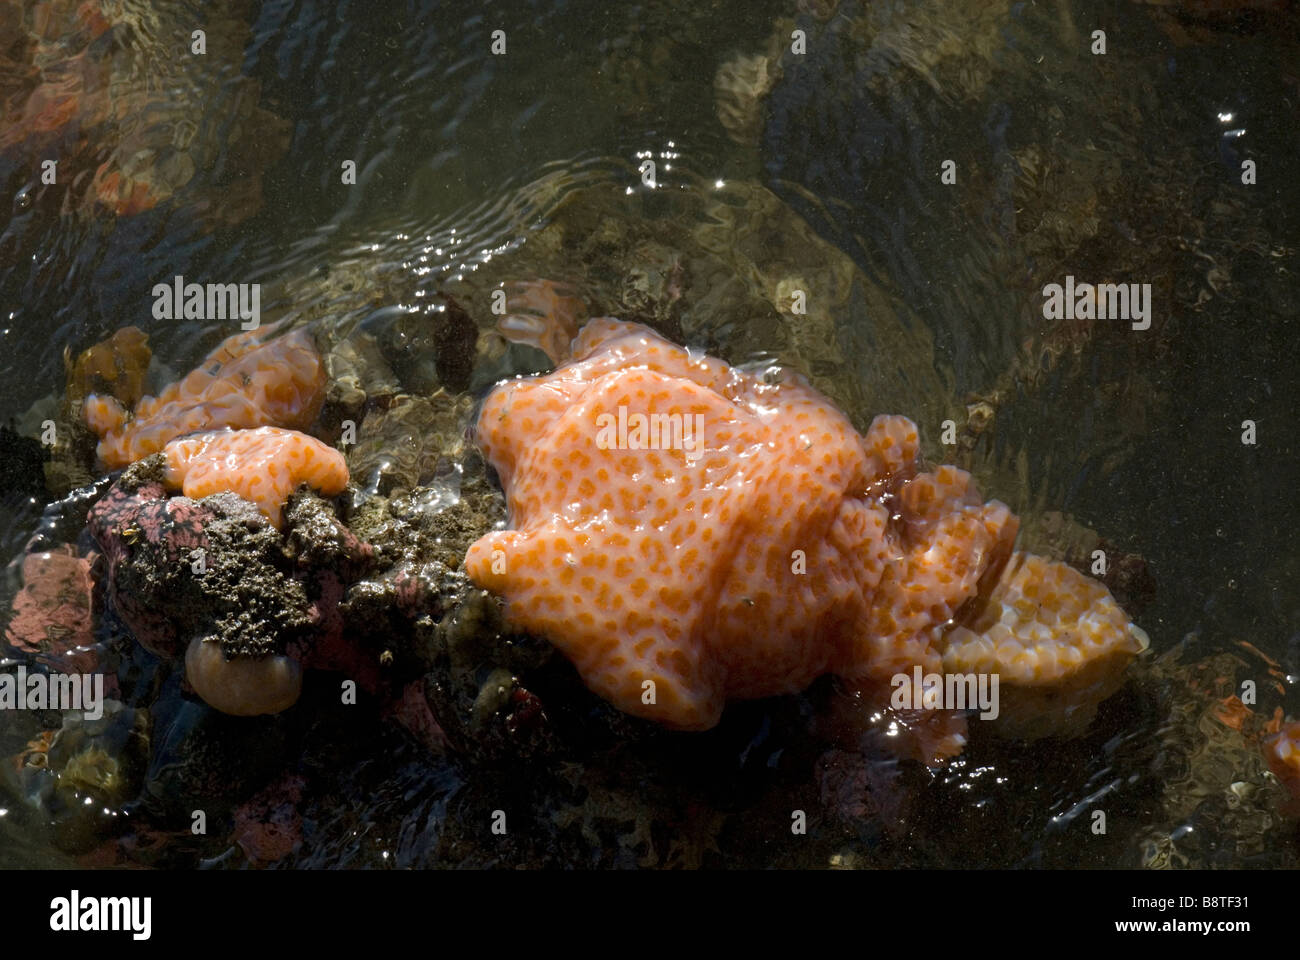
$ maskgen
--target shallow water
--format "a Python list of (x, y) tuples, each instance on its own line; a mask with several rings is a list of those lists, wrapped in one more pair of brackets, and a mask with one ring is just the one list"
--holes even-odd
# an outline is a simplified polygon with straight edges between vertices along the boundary
[[(800, 729), (830, 692), (732, 708), (720, 729), (695, 738), (651, 737), (626, 755), (608, 732), (569, 745), (565, 768), (532, 793), (506, 771), (434, 757), (382, 722), (306, 717), (274, 725), (248, 783), (288, 774), (301, 843), (280, 865), (922, 866), (1295, 865), (1300, 848), (1253, 742), (1214, 719), (1212, 705), (1252, 678), (1261, 689), (1258, 712), (1300, 715), (1293, 684), (1300, 671), (1300, 570), (1291, 541), (1300, 464), (1294, 433), (1300, 152), (1300, 30), (1263, 14), (1182, 16), (1166, 5), (1109, 4), (1101, 21), (1087, 4), (899, 3), (511, 3), (468, 14), (436, 3), (198, 4), (158, 15), (135, 3), (111, 5), (112, 26), (82, 57), (97, 67), (60, 81), (56, 44), (39, 48), (46, 78), (85, 104), (79, 120), (0, 148), (0, 181), (13, 206), (0, 232), (0, 418), (34, 438), (64, 393), (64, 359), (130, 324), (149, 333), (157, 387), (184, 372), (232, 329), (227, 325), (153, 319), (151, 287), (174, 276), (263, 284), (263, 320), (313, 321), (339, 339), (360, 328), (406, 348), (396, 373), (413, 394), (447, 385), (428, 328), (452, 297), (479, 328), (479, 353), (457, 389), (479, 397), (496, 378), (546, 369), (545, 355), (497, 337), (486, 302), (493, 288), (543, 278), (571, 284), (590, 311), (639, 320), (736, 363), (777, 360), (801, 370), (863, 428), (877, 412), (900, 412), (918, 421), (928, 456), (971, 468), (984, 491), (1025, 516), (1025, 539), (1059, 555), (1085, 530), (1142, 572), (1130, 586), (1153, 649), (1083, 739), (1029, 744), (980, 740), (937, 775), (879, 760), (828, 786)], [(184, 796), (163, 795), (106, 817), (73, 843), (11, 795), (0, 861), (13, 865), (132, 862), (163, 866), (240, 866), (244, 858), (229, 841), (191, 842), (173, 830)], [(1151, 328), (1045, 321), (1042, 287), (1065, 278), (1152, 284)], [(149, 210), (115, 215), (87, 187), (98, 166), (123, 162), (131, 136), (150, 147), (158, 169), (190, 156), (195, 171)], [(173, 678), (140, 680), (160, 697), (153, 734), (166, 762), (229, 764), (217, 755), (232, 721), (186, 711)], [(0, 495), (0, 547), (17, 557), (36, 528), (45, 497), (14, 487)], [(467, 825), (507, 796), (533, 826), (504, 853), (481, 847)], [(996, 408), (995, 424), (960, 451), (939, 444), (941, 424), (982, 399)], [(209, 52), (199, 69), (168, 39), (194, 22), (208, 24)], [(11, 757), (35, 734), (30, 718), (0, 717), (0, 753)], [(826, 810), (809, 843), (789, 836), (790, 808)], [(39, 160), (51, 149), (68, 158), (55, 185), (40, 184)], [(14, 69), (0, 90), (21, 105), (32, 84)], [(779, 309), (793, 286), (809, 292), (806, 317)], [(100, 101), (114, 105), (119, 126), (90, 120)], [(740, 81), (779, 74), (763, 97)], [(1098, 24), (1108, 32), (1105, 56), (1088, 52)], [(1099, 838), (1087, 825), (1102, 807), (1111, 827)], [(488, 53), (496, 28), (507, 30), (506, 55)], [(1245, 159), (1258, 163), (1258, 183), (1240, 183)], [(794, 28), (806, 32), (808, 53), (790, 52)], [(1243, 420), (1256, 422), (1259, 443), (1242, 444)], [(645, 159), (656, 162), (656, 188), (640, 180)], [(343, 161), (356, 161), (356, 184), (340, 183)], [(941, 183), (943, 161), (955, 161), (956, 184)], [(840, 817), (867, 795), (873, 812)], [(11, 567), (0, 608), (18, 586)]]

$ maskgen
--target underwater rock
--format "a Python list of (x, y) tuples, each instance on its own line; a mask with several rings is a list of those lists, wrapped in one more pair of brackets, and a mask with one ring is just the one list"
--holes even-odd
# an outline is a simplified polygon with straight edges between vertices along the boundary
[(253, 865), (258, 866), (276, 862), (290, 855), (301, 841), (302, 819), (299, 810), (306, 781), (299, 775), (287, 775), (254, 796), (235, 811), (235, 829), (233, 839)]
[(0, 490), (42, 496), (46, 493), (44, 466), (46, 458), (40, 444), (36, 439), (24, 436), (4, 426), (0, 426)]
[[(1281, 707), (1270, 707), (1286, 694), (1278, 667), (1249, 644), (1238, 642), (1239, 653), (1222, 651), (1206, 654), (1198, 636), (1193, 634), (1152, 661), (1139, 682), (1159, 707), (1163, 721), (1154, 742), (1142, 744), (1148, 755), (1140, 759), (1159, 787), (1161, 799), (1136, 837), (1140, 866), (1150, 869), (1209, 868), (1250, 862), (1295, 867), (1297, 853), (1290, 845), (1276, 843), (1276, 831), (1290, 829), (1288, 817), (1296, 808), (1273, 747), (1283, 740)], [(1258, 684), (1259, 705), (1247, 707), (1240, 698), (1244, 678)]]
[(1178, 47), (1216, 42), (1225, 33), (1237, 36), (1258, 32), (1300, 40), (1300, 28), (1296, 24), (1293, 0), (1133, 0), (1148, 9), (1154, 21)]
[(79, 556), (74, 545), (64, 544), (47, 550), (27, 553), (21, 561), (23, 586), (14, 600), (11, 616), (5, 630), (5, 642), (12, 651), (32, 656), (36, 661), (63, 672), (96, 672), (98, 657), (92, 649), (94, 624), (90, 559)]
[[(550, 342), (552, 351), (563, 357), (563, 331), (587, 315), (606, 314), (645, 324), (672, 341), (689, 343), (739, 362), (777, 361), (805, 372), (814, 385), (854, 419), (865, 423), (880, 408), (905, 407), (923, 423), (938, 423), (948, 413), (952, 385), (935, 366), (936, 345), (925, 325), (841, 251), (825, 240), (771, 190), (756, 182), (737, 178), (721, 185), (690, 183), (691, 189), (661, 191), (670, 210), (658, 217), (636, 215), (618, 193), (601, 187), (574, 189), (541, 230), (509, 257), (496, 257), (447, 287), (467, 309), (480, 308), (480, 356), (472, 385), (484, 388), (508, 375), (536, 373), (546, 368), (545, 356), (516, 346), (494, 327), (501, 321), (486, 310), (495, 290), (504, 288), (523, 341)], [(513, 306), (516, 292), (526, 294), (518, 309)], [(571, 300), (579, 294), (590, 298), (585, 306)], [(520, 282), (520, 276), (558, 279)], [(553, 297), (536, 288), (549, 284)]]
[(467, 444), (465, 434), (473, 404), (471, 397), (439, 390), (430, 397), (400, 396), (387, 408), (370, 410), (358, 425), (355, 444), (346, 453), (348, 468), (363, 496), (389, 496), (410, 494), (420, 488), (444, 488), (448, 497), (457, 496), (460, 474), (458, 465), (464, 463)]
[(102, 716), (91, 720), (76, 712), (66, 712), (58, 731), (45, 731), (16, 759), (15, 792), (42, 814), (57, 846), (68, 851), (84, 851), (99, 841), (105, 832), (117, 830), (116, 818), (123, 805), (136, 797), (142, 786), (150, 752), (150, 716), (148, 710), (128, 708), (116, 700), (106, 699)]
[[(543, 635), (571, 659), (590, 687), (621, 710), (677, 729), (704, 730), (717, 724), (725, 701), (795, 693), (824, 673), (890, 686), (893, 676), (948, 671), (1002, 674), (1029, 706), (1028, 715), (1002, 714), (1021, 736), (1032, 725), (1035, 735), (1077, 729), (1146, 644), (1104, 588), (1062, 564), (1010, 552), (1018, 523), (1002, 504), (982, 502), (967, 473), (948, 466), (924, 473), (917, 463), (917, 429), (901, 417), (877, 417), (864, 438), (825, 399), (784, 370), (753, 375), (667, 342), (641, 326), (603, 318), (589, 322), (574, 343), (572, 360), (547, 377), (506, 381), (489, 396), (480, 415), (477, 441), (502, 478), (513, 527), (478, 540), (466, 554), (465, 570), (476, 584), (505, 596), (510, 626)], [(1047, 711), (1038, 698), (1068, 690), (1080, 697), (1058, 711)]]
[(538, 697), (524, 687), (521, 676), (533, 673), (552, 659), (554, 650), (540, 638), (512, 635), (502, 629), (496, 599), (473, 587), (460, 568), (467, 546), (502, 519), (500, 500), (483, 479), (481, 461), (459, 489), (419, 487), (391, 499), (378, 495), (367, 498), (349, 519), (353, 536), (363, 537), (376, 551), (381, 569), (350, 585), (340, 608), (351, 647), (374, 654), (368, 688), (386, 693), (385, 712), (419, 739), (440, 751), (447, 746), (471, 760), (542, 755), (555, 746)]
[(317, 657), (328, 668), (337, 668), (342, 629), (338, 607), (344, 596), (344, 577), (361, 575), (373, 557), (369, 549), (322, 515), (323, 501), (287, 511), (288, 528), (283, 535), (268, 523), (254, 504), (226, 492), (197, 501), (184, 497), (168, 497), (158, 479), (163, 469), (162, 457), (152, 457), (129, 468), (90, 513), (90, 530), (107, 558), (107, 595), (121, 618), (144, 648), (173, 662), (185, 657), (190, 681), (204, 699), (227, 712), (243, 715), (280, 711), (297, 699), (301, 667), (312, 668)]
[[(462, 575), (466, 590), (459, 603), (435, 622), (428, 618), (417, 623), (417, 635), (430, 660), (422, 691), (448, 745), (460, 755), (478, 762), (553, 756), (560, 744), (541, 699), (524, 685), (523, 675), (536, 676), (554, 657), (554, 649), (539, 638), (510, 633), (502, 622), (497, 601), (484, 591), (472, 589)], [(573, 707), (574, 700), (563, 705)]]
[(442, 293), (443, 308), (434, 314), (432, 327), (435, 367), (440, 385), (448, 390), (458, 392), (468, 389), (477, 355), (478, 328), (464, 309), (451, 295)]
[(376, 566), (378, 552), (373, 545), (364, 541), (338, 519), (329, 503), (308, 491), (301, 491), (290, 500), (286, 513), (287, 526), (284, 532), (286, 553), (300, 568), (325, 570), (336, 574), (345, 581), (353, 581)]
[(194, 811), (204, 811), (210, 830), (232, 813), (240, 802), (262, 787), (283, 769), (291, 734), (280, 716), (235, 718), (192, 699), (165, 697), (153, 709), (152, 749), (138, 799), (133, 806), (160, 827), (191, 831)]
[(355, 426), (361, 424), (368, 412), (387, 410), (402, 392), (396, 376), (383, 357), (373, 336), (359, 330), (331, 346), (326, 353), (326, 366), (329, 384), (320, 416), (320, 437), (336, 443), (342, 435), (344, 423), (350, 421)]
[[(951, 397), (985, 401), (993, 408), (1035, 402), (1021, 389), (1050, 387), (1056, 368), (1088, 384), (1132, 373), (1134, 351), (1150, 356), (1163, 348), (1160, 328), (1176, 310), (1159, 310), (1149, 335), (1134, 339), (1122, 325), (1082, 321), (1042, 323), (1042, 286), (1085, 265), (1097, 278), (1156, 277), (1155, 294), (1164, 304), (1174, 299), (1170, 288), (1186, 257), (1186, 237), (1203, 233), (1184, 173), (1195, 154), (1163, 155), (1155, 164), (1137, 142), (1112, 132), (1142, 123), (1151, 103), (1139, 86), (1119, 87), (1111, 97), (1069, 96), (1077, 107), (1067, 115), (1056, 99), (1030, 96), (1020, 78), (1034, 75), (1043, 56), (1062, 65), (1061, 90), (1086, 92), (1096, 80), (1074, 52), (1087, 46), (1089, 29), (1071, 12), (967, 0), (923, 0), (905, 9), (845, 0), (825, 23), (801, 21), (808, 34), (806, 55), (780, 54), (784, 72), (767, 97), (762, 152), (767, 184), (820, 234), (849, 255), (885, 294), (882, 313), (889, 315), (901, 301), (934, 341), (930, 353)], [(1143, 400), (1114, 406), (1124, 429), (1108, 430), (1107, 444), (1119, 447), (1130, 426), (1124, 412), (1147, 407)], [(948, 159), (960, 170), (960, 188), (948, 190), (937, 177)], [(1113, 31), (1141, 28), (1142, 15), (1120, 9)], [(1082, 372), (1097, 357), (1114, 373)], [(1095, 132), (1088, 139), (1075, 136), (1083, 126)]]
[[(0, 168), (59, 156), (59, 183), (71, 184), (64, 208), (130, 217), (172, 201), (208, 227), (239, 223), (260, 209), (262, 178), (289, 146), (290, 124), (258, 106), (261, 94), (258, 80), (218, 71), (192, 69), (189, 57), (177, 58), (167, 44), (201, 24), (205, 34), (205, 56), (219, 63), (237, 63), (251, 35), (244, 2), (228, 4), (197, 21), (173, 11), (63, 0), (26, 4), (5, 0), (0, 9), (7, 19), (5, 68), (0, 75)], [(214, 122), (195, 123), (201, 113)]]
[(407, 392), (418, 394), (435, 392), (439, 387), (454, 391), (468, 389), (477, 355), (478, 327), (465, 310), (449, 293), (438, 292), (443, 304), (427, 313), (403, 311), (396, 319), (386, 325), (377, 341), (384, 357)]
[[(756, 145), (761, 134), (764, 121), (763, 112), (764, 100), (774, 85), (780, 80), (783, 70), (779, 55), (770, 52), (756, 55), (739, 55), (719, 67), (714, 79), (715, 106), (718, 118), (730, 137), (741, 145)], [(774, 31), (774, 38), (788, 35), (790, 31), (788, 27)]]

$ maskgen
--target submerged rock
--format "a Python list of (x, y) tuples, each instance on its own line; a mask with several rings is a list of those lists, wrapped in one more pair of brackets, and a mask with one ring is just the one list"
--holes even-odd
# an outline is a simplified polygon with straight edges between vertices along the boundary
[(348, 469), (363, 498), (377, 494), (385, 497), (443, 488), (447, 502), (452, 502), (459, 494), (460, 479), (469, 450), (465, 436), (473, 403), (470, 397), (439, 390), (429, 397), (400, 395), (387, 408), (370, 410), (357, 426), (355, 444), (347, 453)]
[[(260, 107), (260, 82), (222, 70), (195, 69), (191, 57), (176, 57), (172, 45), (200, 25), (204, 32), (204, 57), (220, 63), (237, 63), (251, 35), (246, 4), (239, 0), (196, 20), (178, 10), (148, 10), (127, 5), (52, 0), (33, 5), (7, 0), (0, 4), (0, 20), (5, 26), (4, 70), (0, 72), (0, 172), (35, 159), (59, 157), (59, 184), (70, 184), (63, 207), (86, 214), (135, 215), (172, 202), (212, 228), (241, 222), (260, 209), (262, 178), (288, 147), (290, 130), (288, 122)], [(220, 109), (220, 122), (197, 124), (194, 117)]]
[[(1270, 768), (1271, 748), (1283, 718), (1279, 701), (1286, 691), (1278, 668), (1247, 643), (1238, 643), (1239, 653), (1207, 652), (1194, 634), (1155, 660), (1142, 681), (1166, 718), (1155, 741), (1145, 744), (1145, 765), (1160, 786), (1160, 802), (1137, 834), (1139, 865), (1151, 869), (1201, 869), (1249, 864), (1294, 868), (1299, 861), (1294, 846), (1277, 842), (1278, 832), (1293, 829), (1294, 800)], [(1241, 700), (1243, 679), (1258, 685), (1249, 707)]]
[(25, 554), (21, 564), (22, 587), (14, 600), (11, 616), (5, 630), (4, 639), (11, 651), (30, 656), (37, 662), (66, 671), (92, 671), (97, 665), (98, 657), (91, 648), (94, 642), (94, 612), (92, 599), (91, 560), (78, 554), (73, 544), (63, 544), (53, 548)]
[(14, 789), (43, 819), (52, 839), (62, 849), (75, 852), (86, 850), (100, 841), (103, 834), (117, 832), (116, 819), (125, 803), (135, 798), (142, 787), (150, 753), (150, 716), (147, 710), (129, 708), (115, 700), (106, 700), (100, 718), (89, 719), (77, 712), (64, 713), (60, 729), (41, 733), (16, 760), (14, 772), (5, 771), (15, 779)]
[(300, 666), (319, 661), (330, 668), (338, 667), (342, 629), (338, 608), (347, 580), (360, 576), (373, 560), (373, 551), (342, 528), (317, 497), (290, 505), (283, 534), (270, 525), (255, 505), (232, 494), (219, 494), (199, 500), (167, 496), (160, 483), (161, 457), (151, 457), (131, 467), (90, 512), (90, 529), (107, 558), (107, 593), (117, 613), (145, 649), (175, 663), (184, 656), (190, 681), (207, 700), (233, 714), (279, 712), (298, 698)]

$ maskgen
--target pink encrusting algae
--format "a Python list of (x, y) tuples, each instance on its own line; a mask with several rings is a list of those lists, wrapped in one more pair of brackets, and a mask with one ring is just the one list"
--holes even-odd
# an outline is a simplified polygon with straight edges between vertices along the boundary
[(165, 448), (166, 470), (164, 478), (167, 485), (196, 500), (221, 492), (232, 492), (256, 504), (275, 526), (280, 527), (282, 508), (289, 496), (304, 483), (326, 496), (335, 496), (344, 490), (349, 479), (345, 458), (340, 452), (305, 434), (272, 426), (246, 430), (217, 430), (170, 441)]
[(160, 451), (174, 438), (198, 431), (225, 427), (237, 429), (270, 425), (301, 430), (313, 423), (323, 401), (326, 382), (324, 366), (310, 331), (299, 329), (267, 341), (261, 329), (233, 335), (212, 351), (194, 371), (166, 388), (158, 397), (142, 397), (130, 417), (113, 397), (90, 395), (84, 403), (84, 416), (91, 429), (101, 437), (96, 454), (105, 466), (114, 470)]
[[(896, 674), (984, 671), (1000, 673), (1031, 710), (1010, 720), (1030, 736), (1073, 730), (1086, 721), (1146, 641), (1102, 586), (1059, 563), (1012, 552), (1018, 521), (1001, 502), (983, 503), (967, 473), (949, 465), (928, 472), (919, 466), (917, 427), (902, 416), (878, 416), (863, 436), (831, 403), (795, 376), (757, 376), (677, 346), (640, 325), (603, 318), (589, 321), (573, 342), (572, 359), (548, 375), (502, 382), (486, 400), (476, 427), (479, 445), (500, 476), (510, 513), (510, 528), (483, 536), (469, 549), (464, 566), (473, 582), (504, 597), (510, 625), (547, 637), (573, 662), (589, 687), (622, 710), (681, 730), (714, 727), (727, 701), (798, 692), (820, 675), (833, 672), (861, 691), (886, 692)], [(948, 755), (959, 750), (965, 736), (944, 725)]]

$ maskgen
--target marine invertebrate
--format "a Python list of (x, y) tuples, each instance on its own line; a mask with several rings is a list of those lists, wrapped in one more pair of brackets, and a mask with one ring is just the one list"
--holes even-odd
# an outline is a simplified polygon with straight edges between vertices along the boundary
[(1270, 769), (1290, 794), (1291, 801), (1287, 807), (1288, 812), (1294, 815), (1300, 815), (1300, 721), (1290, 720), (1281, 725), (1279, 730), (1266, 738), (1263, 744), (1265, 755)]
[(1116, 691), (1123, 682), (1123, 670), (1134, 654), (1148, 645), (1146, 635), (1133, 625), (1103, 585), (1068, 566), (1033, 555), (1018, 553), (1004, 570), (984, 605), (963, 624), (956, 625), (944, 638), (943, 667), (950, 673), (998, 673), (1004, 692), (1001, 706), (1006, 715), (998, 730), (1005, 735), (1032, 737), (1043, 731), (1055, 734), (1080, 734), (1094, 715), (1096, 705)]
[(530, 345), (544, 352), (553, 363), (560, 363), (567, 354), (569, 345), (587, 314), (586, 303), (565, 285), (542, 279), (511, 284), (508, 304), (511, 312), (501, 317), (498, 323), (498, 330), (508, 341)]
[(348, 481), (347, 463), (338, 451), (305, 434), (276, 427), (261, 427), (248, 430), (219, 430), (191, 436), (168, 443), (164, 451), (166, 460), (165, 481), (168, 486), (181, 489), (187, 497), (198, 499), (220, 492), (233, 492), (257, 505), (276, 527), (281, 526), (281, 510), (289, 495), (304, 482), (327, 496), (335, 496), (344, 490)]
[(237, 716), (252, 716), (282, 712), (296, 703), (301, 692), (302, 668), (296, 659), (280, 654), (271, 654), (258, 658), (239, 657), (227, 658), (219, 641), (195, 637), (188, 645), (185, 657), (186, 678), (199, 696), (211, 706), (225, 713)]
[(209, 354), (196, 369), (155, 397), (142, 397), (130, 416), (115, 398), (91, 393), (82, 407), (87, 424), (101, 437), (96, 453), (106, 468), (119, 468), (162, 450), (169, 441), (189, 433), (223, 427), (238, 429), (271, 425), (292, 429), (307, 428), (315, 418), (323, 401), (326, 377), (324, 367), (310, 331), (301, 328), (266, 341), (266, 330), (247, 331), (230, 337)]
[(60, 729), (43, 731), (16, 757), (9, 758), (5, 775), (8, 785), (33, 812), (43, 817), (53, 841), (62, 849), (79, 852), (88, 850), (103, 837), (105, 821), (117, 815), (114, 811), (138, 795), (148, 766), (151, 742), (149, 710), (133, 709), (114, 699), (104, 699), (100, 716), (91, 718), (78, 711), (64, 712)]
[(726, 701), (797, 692), (823, 673), (835, 673), (875, 696), (899, 673), (988, 670), (1032, 698), (1043, 686), (1076, 690), (1069, 709), (1027, 717), (1039, 734), (1078, 724), (1143, 643), (1104, 588), (1050, 561), (1011, 553), (1018, 522), (1002, 503), (983, 503), (968, 474), (954, 467), (921, 469), (916, 426), (901, 416), (878, 416), (863, 436), (829, 401), (788, 372), (749, 373), (670, 343), (643, 326), (602, 318), (589, 322), (573, 343), (572, 359), (547, 376), (505, 381), (487, 399), (478, 422), (478, 441), (504, 486), (512, 528), (486, 535), (468, 550), (464, 569), (476, 584), (504, 596), (509, 624), (546, 637), (571, 659), (589, 687), (624, 711), (682, 730), (715, 726)]
[(106, 393), (121, 404), (134, 406), (142, 396), (145, 376), (152, 356), (148, 343), (148, 336), (135, 326), (129, 326), (118, 330), (110, 337), (85, 350), (73, 360), (66, 350), (63, 360), (67, 371), (67, 397), (78, 405), (93, 392)]

